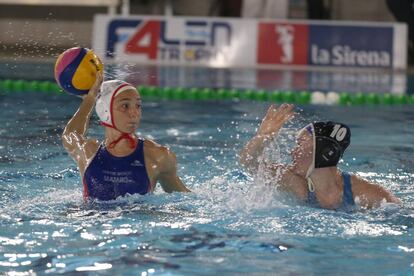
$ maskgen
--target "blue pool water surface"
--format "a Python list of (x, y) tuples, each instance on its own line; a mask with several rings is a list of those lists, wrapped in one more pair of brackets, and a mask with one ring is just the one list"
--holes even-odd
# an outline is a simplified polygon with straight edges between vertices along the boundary
[[(341, 169), (357, 173), (384, 186), (401, 198), (404, 206), (385, 205), (378, 209), (349, 213), (311, 208), (279, 193), (271, 187), (263, 185), (263, 176), (249, 176), (237, 162), (238, 151), (253, 134), (268, 104), (243, 101), (143, 101), (143, 116), (138, 134), (169, 147), (177, 154), (179, 176), (193, 192), (188, 194), (166, 194), (158, 187), (153, 195), (133, 196), (106, 203), (84, 203), (81, 195), (82, 187), (76, 166), (61, 146), (60, 135), (66, 123), (79, 106), (80, 100), (73, 96), (29, 93), (12, 94), (0, 93), (0, 274), (15, 272), (45, 274), (80, 272), (98, 272), (111, 275), (152, 275), (236, 274), (243, 273), (293, 275), (345, 274), (399, 275), (414, 274), (414, 207), (413, 168), (414, 112), (412, 107), (339, 107), (311, 106), (297, 107), (298, 116), (282, 130), (279, 138), (266, 152), (268, 156), (282, 162), (288, 162), (288, 151), (293, 141), (295, 132), (311, 120), (337, 120), (348, 124), (352, 130), (352, 143), (340, 165)], [(103, 132), (94, 114), (88, 136), (102, 138)]]

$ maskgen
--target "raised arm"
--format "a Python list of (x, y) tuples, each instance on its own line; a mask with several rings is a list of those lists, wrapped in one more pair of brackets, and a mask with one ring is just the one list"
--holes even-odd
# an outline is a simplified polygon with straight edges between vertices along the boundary
[(89, 126), (89, 122), (96, 99), (96, 97), (103, 79), (102, 72), (98, 72), (96, 81), (88, 93), (84, 96), (81, 104), (78, 110), (70, 120), (66, 126), (62, 135), (63, 146), (73, 159), (79, 163), (81, 163), (83, 158), (85, 160), (85, 153), (90, 149), (85, 145), (88, 141), (86, 134)]
[(269, 141), (275, 136), (276, 136), (286, 121), (293, 117), (293, 110), (294, 106), (290, 104), (282, 104), (278, 109), (273, 103), (269, 108), (256, 134), (243, 148), (240, 153), (240, 163), (246, 167), (249, 171), (253, 172), (257, 170), (259, 163), (259, 157), (263, 152), (264, 147), (267, 141)]

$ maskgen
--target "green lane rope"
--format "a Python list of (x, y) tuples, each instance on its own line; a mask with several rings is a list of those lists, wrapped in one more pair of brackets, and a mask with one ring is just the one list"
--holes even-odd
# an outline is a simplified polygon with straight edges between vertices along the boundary
[[(247, 89), (243, 90), (218, 88), (220, 89), (200, 88), (183, 88), (144, 86), (139, 86), (138, 88), (142, 96), (146, 98), (177, 100), (233, 100), (233, 99), (280, 103), (284, 102), (304, 105), (308, 104), (329, 105), (414, 105), (414, 95), (397, 95), (389, 93), (384, 94), (370, 93), (350, 93), (344, 92), (340, 93), (336, 92), (323, 93), (317, 91), (313, 92), (303, 91), (298, 92), (273, 90), (275, 91)], [(51, 94), (63, 94), (62, 90), (55, 82), (47, 81), (34, 81), (4, 79), (0, 81), (0, 92), (6, 93), (27, 92), (37, 92)]]

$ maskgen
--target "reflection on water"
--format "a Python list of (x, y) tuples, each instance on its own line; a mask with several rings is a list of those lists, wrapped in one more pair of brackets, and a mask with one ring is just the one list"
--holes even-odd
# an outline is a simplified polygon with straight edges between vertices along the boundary
[[(119, 78), (124, 79), (134, 84), (141, 85), (176, 87), (199, 87), (257, 89), (281, 90), (310, 91), (362, 92), (395, 93), (404, 93), (412, 91), (413, 76), (408, 76), (402, 72), (347, 70), (341, 71), (334, 70), (308, 71), (291, 70), (249, 69), (245, 68), (225, 69), (194, 67), (183, 67), (165, 66), (161, 67), (137, 65), (137, 63), (132, 64), (106, 65), (107, 78)], [(0, 64), (0, 78), (35, 80), (53, 80), (53, 63), (34, 64), (10, 62), (6, 64)]]

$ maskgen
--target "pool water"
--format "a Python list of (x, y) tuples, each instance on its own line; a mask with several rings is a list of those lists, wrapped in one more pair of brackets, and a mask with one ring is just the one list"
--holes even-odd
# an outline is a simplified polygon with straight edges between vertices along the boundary
[[(143, 101), (143, 117), (138, 134), (171, 148), (177, 155), (180, 177), (193, 192), (188, 194), (165, 194), (159, 187), (153, 195), (141, 196), (137, 195), (109, 202), (83, 203), (82, 187), (76, 166), (61, 146), (60, 135), (65, 125), (79, 105), (80, 99), (66, 95), (54, 96), (32, 93), (0, 94), (0, 274), (20, 275), (33, 273), (46, 274), (81, 272), (97, 272), (113, 275), (151, 275), (237, 274), (244, 273), (289, 275), (350, 274), (397, 275), (414, 274), (414, 184), (414, 143), (414, 112), (412, 107), (333, 107), (311, 106), (297, 107), (298, 116), (283, 129), (279, 138), (266, 152), (270, 157), (288, 163), (288, 148), (292, 145), (295, 131), (311, 120), (337, 120), (348, 124), (352, 130), (352, 142), (340, 165), (341, 169), (357, 173), (384, 186), (402, 199), (403, 206), (385, 205), (378, 209), (349, 213), (310, 208), (263, 184), (262, 176), (249, 176), (237, 162), (238, 151), (253, 134), (268, 104), (243, 101)], [(103, 133), (95, 115), (88, 135), (102, 138)]]

